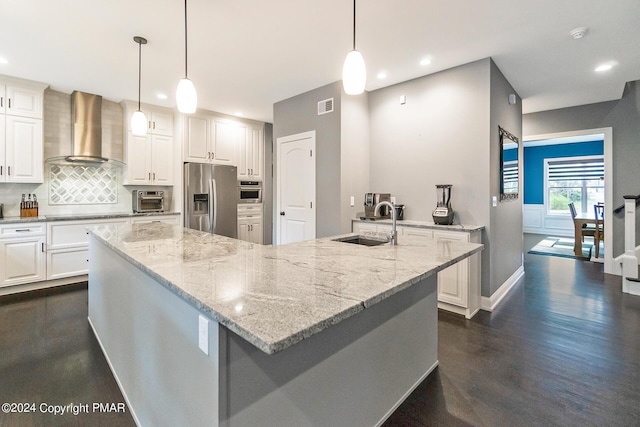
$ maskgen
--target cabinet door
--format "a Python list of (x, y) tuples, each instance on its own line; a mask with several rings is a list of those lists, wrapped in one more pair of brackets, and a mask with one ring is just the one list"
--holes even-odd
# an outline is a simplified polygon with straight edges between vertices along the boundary
[(246, 136), (244, 142), (240, 144), (238, 151), (237, 171), (238, 179), (250, 180), (250, 176), (251, 140), (250, 134)]
[(263, 179), (263, 167), (264, 149), (263, 132), (262, 128), (251, 128), (249, 132), (249, 140), (248, 145), (250, 149), (248, 152), (248, 166), (250, 170), (250, 174), (253, 179)]
[(413, 236), (418, 236), (425, 237), (430, 239), (433, 238), (433, 232), (431, 229), (427, 229), (412, 227), (400, 227), (398, 228), (402, 230), (402, 235)]
[(211, 122), (211, 147), (213, 162), (217, 164), (237, 165), (237, 158), (239, 149), (241, 145), (246, 139), (246, 128), (235, 123), (222, 119), (214, 118)]
[(239, 218), (237, 222), (238, 232), (238, 239), (241, 240), (246, 241), (250, 241), (250, 235), (249, 231), (250, 227), (250, 219), (245, 219)]
[(43, 183), (43, 153), (42, 120), (25, 117), (10, 116), (6, 115), (6, 138), (5, 142), (6, 150), (6, 155), (5, 164), (7, 168), (5, 181), (19, 183)]
[(262, 244), (263, 240), (262, 227), (262, 219), (256, 219), (250, 223), (250, 231), (249, 229), (250, 236), (249, 241), (258, 244)]
[(6, 145), (5, 122), (5, 116), (1, 114), (0, 119), (0, 182), (5, 182), (7, 177), (6, 158), (5, 154), (6, 152)]
[(36, 236), (25, 238), (0, 240), (0, 286), (6, 286), (41, 281), (45, 279), (45, 258), (42, 250), (44, 243), (45, 236)]
[(77, 248), (68, 250), (52, 252), (47, 252), (47, 280), (51, 280), (68, 277), (72, 277), (81, 275), (88, 274), (89, 249)]
[(151, 184), (151, 135), (135, 136), (129, 132), (128, 136), (126, 152), (127, 174), (127, 179), (126, 184), (133, 185), (146, 185)]
[[(7, 99), (6, 98), (5, 85), (1, 83), (0, 84), (0, 114), (4, 114), (6, 110)], [(4, 121), (4, 118), (1, 119)]]
[[(438, 273), (438, 300), (463, 307), (467, 307), (468, 303), (468, 258), (467, 258), (443, 270)], [(467, 242), (470, 236), (466, 233), (462, 233), (438, 231), (433, 231), (433, 238), (440, 241), (460, 241)]]
[(191, 116), (185, 116), (185, 133), (184, 137), (185, 141), (184, 148), (184, 162), (190, 162), (206, 163), (210, 162), (211, 156), (211, 152), (209, 149), (209, 136), (208, 119), (202, 116), (189, 115)]
[(151, 127), (150, 132), (155, 135), (173, 136), (174, 120), (173, 113), (165, 111), (156, 110), (152, 110), (151, 113), (150, 123)]
[(156, 185), (161, 185), (168, 186), (173, 185), (173, 172), (174, 164), (173, 151), (174, 153), (173, 137), (158, 135), (153, 135), (151, 138), (151, 157), (152, 163), (151, 167), (152, 177), (152, 182)]
[(6, 114), (17, 116), (43, 119), (43, 91), (39, 89), (34, 89), (17, 85), (6, 85)]

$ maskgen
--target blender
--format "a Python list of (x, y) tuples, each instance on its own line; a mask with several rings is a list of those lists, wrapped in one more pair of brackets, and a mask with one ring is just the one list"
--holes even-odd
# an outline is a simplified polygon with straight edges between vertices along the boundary
[(444, 225), (449, 225), (453, 224), (454, 211), (452, 210), (450, 201), (452, 185), (446, 184), (436, 185), (437, 193), (437, 206), (432, 215), (435, 224)]

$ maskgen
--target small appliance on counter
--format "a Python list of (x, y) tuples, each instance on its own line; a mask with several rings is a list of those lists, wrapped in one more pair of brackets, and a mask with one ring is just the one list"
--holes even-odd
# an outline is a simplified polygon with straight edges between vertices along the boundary
[(132, 193), (132, 205), (134, 213), (161, 212), (164, 212), (164, 191), (152, 191), (134, 190)]
[(3, 208), (4, 206), (1, 202), (0, 204), (0, 219), (3, 219), (4, 217), (3, 212)]
[(404, 216), (405, 205), (403, 204), (394, 204), (394, 208), (396, 212), (396, 220), (403, 220)]
[(437, 206), (432, 215), (434, 223), (441, 225), (449, 225), (453, 224), (454, 212), (451, 207), (451, 203), (450, 202), (452, 185), (445, 184), (447, 185), (436, 185), (437, 193)]
[(385, 205), (381, 207), (378, 217), (374, 214), (375, 206), (379, 203), (383, 201), (391, 202), (391, 197), (389, 193), (365, 193), (364, 202), (365, 211), (358, 214), (361, 219), (371, 220), (390, 219), (391, 217), (391, 212), (389, 207)]

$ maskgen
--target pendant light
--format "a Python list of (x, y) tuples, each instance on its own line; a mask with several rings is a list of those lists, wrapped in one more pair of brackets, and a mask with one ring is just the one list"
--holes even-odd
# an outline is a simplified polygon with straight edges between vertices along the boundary
[(351, 95), (363, 94), (366, 82), (366, 66), (362, 55), (356, 48), (356, 0), (354, 0), (353, 25), (353, 50), (349, 52), (344, 62), (342, 78), (343, 82), (343, 86), (346, 94)]
[(178, 110), (182, 113), (189, 114), (195, 113), (197, 106), (197, 95), (195, 87), (191, 80), (187, 76), (187, 0), (185, 0), (185, 76), (178, 84), (176, 94), (176, 98)]
[(130, 125), (133, 136), (141, 136), (146, 135), (147, 131), (147, 120), (145, 114), (141, 110), (140, 98), (141, 98), (141, 44), (147, 44), (147, 40), (145, 38), (138, 36), (134, 36), (134, 41), (139, 44), (139, 62), (138, 91), (138, 108), (131, 117), (131, 121)]

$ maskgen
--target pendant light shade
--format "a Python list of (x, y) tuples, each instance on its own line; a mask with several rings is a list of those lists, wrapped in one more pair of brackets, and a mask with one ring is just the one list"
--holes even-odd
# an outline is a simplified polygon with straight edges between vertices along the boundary
[(130, 125), (131, 131), (134, 136), (141, 136), (146, 135), (147, 131), (147, 120), (145, 114), (141, 111), (140, 107), (141, 89), (141, 48), (142, 44), (146, 44), (147, 40), (144, 38), (139, 36), (135, 36), (134, 41), (139, 44), (139, 61), (138, 96), (138, 108), (131, 117), (131, 121)]
[(185, 76), (178, 84), (176, 92), (176, 98), (178, 110), (182, 113), (187, 114), (195, 113), (197, 106), (197, 95), (195, 87), (192, 81), (188, 79), (187, 68), (187, 0), (185, 0), (185, 72)]
[(353, 3), (354, 8), (353, 15), (353, 50), (348, 53), (344, 63), (342, 77), (345, 93), (349, 95), (358, 95), (363, 93), (366, 83), (366, 68), (363, 56), (356, 48), (356, 0)]
[(182, 113), (189, 114), (195, 113), (197, 108), (197, 95), (195, 87), (192, 81), (185, 77), (179, 81), (176, 94), (176, 98), (178, 110)]
[(342, 77), (345, 93), (349, 95), (354, 95), (363, 94), (366, 82), (366, 68), (363, 56), (358, 50), (353, 50), (347, 54), (344, 64)]

